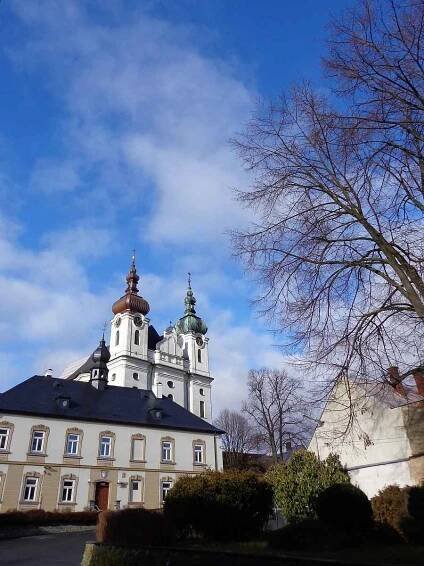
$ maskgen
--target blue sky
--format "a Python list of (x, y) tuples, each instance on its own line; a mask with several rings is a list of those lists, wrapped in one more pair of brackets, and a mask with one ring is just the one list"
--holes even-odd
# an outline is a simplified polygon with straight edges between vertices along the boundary
[(0, 4), (0, 354), (0, 390), (51, 366), (57, 376), (65, 365), (95, 348), (104, 321), (110, 319), (112, 302), (122, 294), (132, 248), (136, 247), (141, 291), (151, 304), (151, 321), (159, 331), (182, 313), (187, 271), (191, 271), (199, 312), (209, 325), (211, 363), (214, 376), (216, 409), (239, 406), (248, 368), (263, 365), (279, 366), (284, 360), (264, 322), (258, 319), (250, 303), (257, 291), (253, 280), (232, 259), (227, 231), (252, 220), (234, 201), (232, 188), (246, 186), (250, 181), (227, 142), (250, 117), (258, 98), (268, 98), (288, 89), (296, 81), (308, 79), (318, 88), (324, 87), (320, 66), (328, 18), (351, 4), (346, 0), (255, 1), (251, 0), (100, 1), (4, 0)]

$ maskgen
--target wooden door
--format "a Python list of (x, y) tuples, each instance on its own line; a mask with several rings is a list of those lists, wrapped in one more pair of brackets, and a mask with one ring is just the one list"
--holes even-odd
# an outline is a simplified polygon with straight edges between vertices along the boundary
[(95, 503), (100, 510), (107, 510), (108, 506), (109, 492), (109, 484), (106, 482), (99, 482), (96, 484), (95, 499)]

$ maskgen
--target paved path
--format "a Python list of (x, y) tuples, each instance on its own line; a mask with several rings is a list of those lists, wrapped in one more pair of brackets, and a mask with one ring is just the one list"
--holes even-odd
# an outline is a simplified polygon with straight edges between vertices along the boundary
[(0, 541), (0, 562), (1, 566), (10, 566), (14, 565), (31, 566), (79, 566), (81, 561), (85, 543), (86, 542), (94, 539), (94, 533), (88, 532), (81, 533), (66, 533), (29, 537)]

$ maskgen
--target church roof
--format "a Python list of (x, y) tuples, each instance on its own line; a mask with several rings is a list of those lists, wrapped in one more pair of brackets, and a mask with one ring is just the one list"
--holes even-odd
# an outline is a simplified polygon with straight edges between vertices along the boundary
[[(219, 434), (223, 432), (167, 398), (156, 398), (152, 391), (140, 389), (108, 385), (104, 390), (95, 389), (90, 383), (43, 376), (33, 376), (0, 395), (0, 411), (7, 413), (40, 416), (80, 421), (89, 421), (161, 428)], [(69, 398), (68, 406), (64, 407), (57, 399)], [(160, 418), (156, 417), (159, 411)]]

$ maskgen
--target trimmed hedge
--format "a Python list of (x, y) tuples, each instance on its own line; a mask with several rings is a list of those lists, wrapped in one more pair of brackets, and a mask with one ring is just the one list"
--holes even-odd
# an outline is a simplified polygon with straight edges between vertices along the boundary
[(400, 533), (406, 541), (416, 544), (424, 544), (424, 486), (405, 487), (401, 488), (395, 485), (391, 485), (380, 491), (371, 501), (373, 511), (375, 520), (381, 523), (389, 525)]
[(35, 510), (23, 511), (12, 510), (0, 514), (0, 527), (19, 526), (44, 526), (63, 525), (67, 524), (72, 525), (96, 525), (98, 512), (87, 511), (75, 512), (47, 511), (36, 509)]
[(119, 546), (149, 545), (158, 546), (166, 546), (174, 542), (175, 538), (173, 527), (161, 512), (147, 510), (143, 508), (137, 508), (135, 509), (127, 509), (116, 511), (104, 511), (99, 514), (96, 533), (98, 542)]
[(273, 495), (271, 486), (252, 472), (244, 472), (233, 470), (223, 472), (216, 472), (208, 471), (193, 477), (186, 476), (179, 479), (167, 496), (164, 506), (164, 513), (175, 526), (181, 537), (200, 536), (209, 540), (243, 540), (255, 537), (261, 532), (271, 513), (273, 504)]
[(336, 484), (331, 486), (319, 494), (316, 503), (316, 511), (319, 520), (334, 529), (363, 529), (370, 528), (373, 522), (373, 512), (370, 501), (364, 492), (357, 487), (350, 484)]

